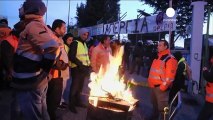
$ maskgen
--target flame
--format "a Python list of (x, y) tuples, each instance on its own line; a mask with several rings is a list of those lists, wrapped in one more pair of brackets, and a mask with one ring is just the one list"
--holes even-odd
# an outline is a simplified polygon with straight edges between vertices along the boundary
[(125, 100), (131, 104), (135, 100), (132, 95), (132, 93), (130, 89), (124, 81), (123, 77), (121, 76), (119, 76), (119, 66), (120, 66), (122, 62), (122, 58), (124, 50), (124, 48), (122, 45), (120, 48), (115, 55), (116, 56), (110, 56), (110, 61), (106, 68), (104, 70), (102, 66), (101, 67), (98, 73), (93, 72), (93, 73), (90, 74), (90, 78), (91, 82), (89, 83), (90, 93), (90, 100), (93, 100), (93, 105), (96, 106), (97, 106), (97, 97), (109, 97), (109, 94), (113, 96), (113, 98)]

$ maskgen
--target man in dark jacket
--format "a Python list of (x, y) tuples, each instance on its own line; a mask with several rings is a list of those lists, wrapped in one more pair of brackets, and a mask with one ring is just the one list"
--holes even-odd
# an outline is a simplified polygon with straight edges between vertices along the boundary
[(83, 103), (80, 97), (80, 93), (82, 92), (85, 78), (89, 75), (90, 63), (88, 52), (88, 49), (86, 43), (85, 43), (88, 38), (89, 34), (88, 30), (84, 28), (83, 28), (79, 30), (79, 35), (80, 37), (76, 40), (72, 42), (70, 46), (70, 50), (68, 54), (69, 59), (71, 62), (71, 70), (72, 82), (70, 90), (69, 101), (69, 108), (73, 113), (77, 113), (76, 106), (82, 107), (86, 107)]
[(6, 38), (1, 40), (0, 43), (0, 89), (9, 88), (9, 84), (12, 79), (12, 74), (13, 60), (14, 54), (18, 45), (18, 40), (20, 32), (24, 29), (24, 27), (23, 22), (20, 21), (14, 25), (14, 28)]
[(203, 68), (203, 75), (206, 81), (207, 81), (206, 88), (206, 92), (205, 103), (199, 115), (197, 120), (210, 120), (213, 116), (213, 56), (212, 54), (210, 61), (211, 66), (210, 67), (209, 69), (206, 67)]
[[(184, 88), (185, 79), (186, 71), (186, 66), (184, 62), (185, 62), (185, 58), (181, 56), (183, 55), (182, 54), (181, 52), (177, 52), (173, 54), (175, 55), (174, 56), (178, 62), (178, 66), (175, 77), (172, 88), (171, 89), (169, 95), (169, 102), (170, 104), (173, 98), (174, 98), (178, 91), (180, 91), (181, 88)], [(175, 105), (176, 107), (177, 101), (177, 100), (176, 98)]]
[(56, 62), (51, 70), (50, 75), (51, 73), (52, 77), (51, 82), (50, 80), (48, 84), (47, 97), (47, 109), (51, 120), (55, 120), (56, 119), (56, 115), (55, 112), (57, 108), (60, 105), (61, 99), (64, 103), (64, 99), (62, 99), (63, 92), (66, 86), (66, 83), (69, 77), (68, 58), (67, 54), (64, 48), (64, 44), (62, 38), (64, 35), (66, 31), (66, 24), (63, 20), (59, 19), (55, 19), (52, 25), (52, 30), (54, 34), (53, 36), (56, 41), (58, 42), (60, 51), (58, 56)]
[(141, 74), (140, 73), (140, 70), (142, 66), (144, 53), (142, 44), (143, 43), (139, 42), (138, 41), (137, 46), (135, 46), (133, 53), (133, 57), (132, 64), (133, 64), (131, 69), (130, 74), (134, 73), (135, 69), (136, 66), (137, 68), (137, 75)]

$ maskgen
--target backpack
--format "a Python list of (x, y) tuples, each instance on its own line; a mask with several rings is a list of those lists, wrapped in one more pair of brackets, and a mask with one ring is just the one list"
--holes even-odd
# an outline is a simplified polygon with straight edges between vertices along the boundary
[[(192, 80), (192, 71), (189, 65), (186, 61), (183, 61), (183, 63), (184, 63), (186, 68), (185, 68), (184, 72), (186, 73), (184, 73), (187, 80)], [(172, 56), (165, 58), (164, 63), (165, 61), (165, 66), (166, 68), (166, 63), (171, 57)]]

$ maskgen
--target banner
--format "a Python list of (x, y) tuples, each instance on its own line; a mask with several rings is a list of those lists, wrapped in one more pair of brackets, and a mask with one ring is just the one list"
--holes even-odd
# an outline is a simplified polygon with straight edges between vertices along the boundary
[(91, 29), (91, 31), (90, 36), (101, 35), (103, 34), (103, 25), (105, 24), (98, 24), (100, 25), (93, 26)]
[[(103, 25), (105, 24), (101, 24), (97, 25), (89, 27), (84, 27), (89, 30), (89, 35), (91, 36), (102, 35), (103, 33)], [(79, 27), (79, 29), (80, 29), (80, 28)]]
[(176, 16), (170, 18), (168, 17), (163, 13), (159, 13), (158, 15), (154, 16), (150, 16), (138, 19), (129, 20), (125, 21), (118, 21), (113, 23), (105, 24), (100, 24), (95, 26), (89, 27), (86, 28), (90, 30), (90, 36), (92, 36), (104, 34), (110, 35), (121, 34), (140, 34), (149, 33), (162, 32), (171, 30), (172, 31), (176, 30)]

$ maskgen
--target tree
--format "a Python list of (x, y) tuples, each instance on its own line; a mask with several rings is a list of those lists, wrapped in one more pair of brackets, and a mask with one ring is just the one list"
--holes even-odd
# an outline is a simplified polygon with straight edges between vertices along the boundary
[[(178, 34), (183, 37), (187, 36), (186, 35), (186, 26), (191, 24), (192, 20), (192, 11), (191, 2), (197, 1), (201, 1), (199, 0), (173, 0), (172, 3), (173, 1), (172, 7), (176, 10), (177, 14), (177, 34)], [(154, 13), (156, 13), (160, 11), (164, 11), (164, 13), (169, 6), (169, 0), (140, 0), (143, 2), (146, 4), (147, 4), (154, 8)], [(211, 0), (204, 0), (208, 2), (208, 5), (206, 6), (210, 7), (210, 10), (213, 11), (213, 1)], [(205, 16), (206, 18), (207, 16), (207, 10), (206, 8)]]
[(85, 5), (81, 3), (81, 4), (79, 7), (77, 4), (77, 15), (76, 20), (77, 18), (77, 23), (78, 27), (86, 27), (96, 25), (98, 23), (102, 23), (113, 22), (118, 20), (118, 14), (120, 9), (119, 0), (87, 0), (86, 4)]
[(84, 18), (88, 18), (87, 17), (85, 13), (85, 6), (82, 2), (79, 7), (77, 4), (77, 11), (76, 16), (77, 14), (76, 20), (77, 18), (77, 24), (78, 26), (82, 26), (86, 24), (86, 20), (88, 20)]

